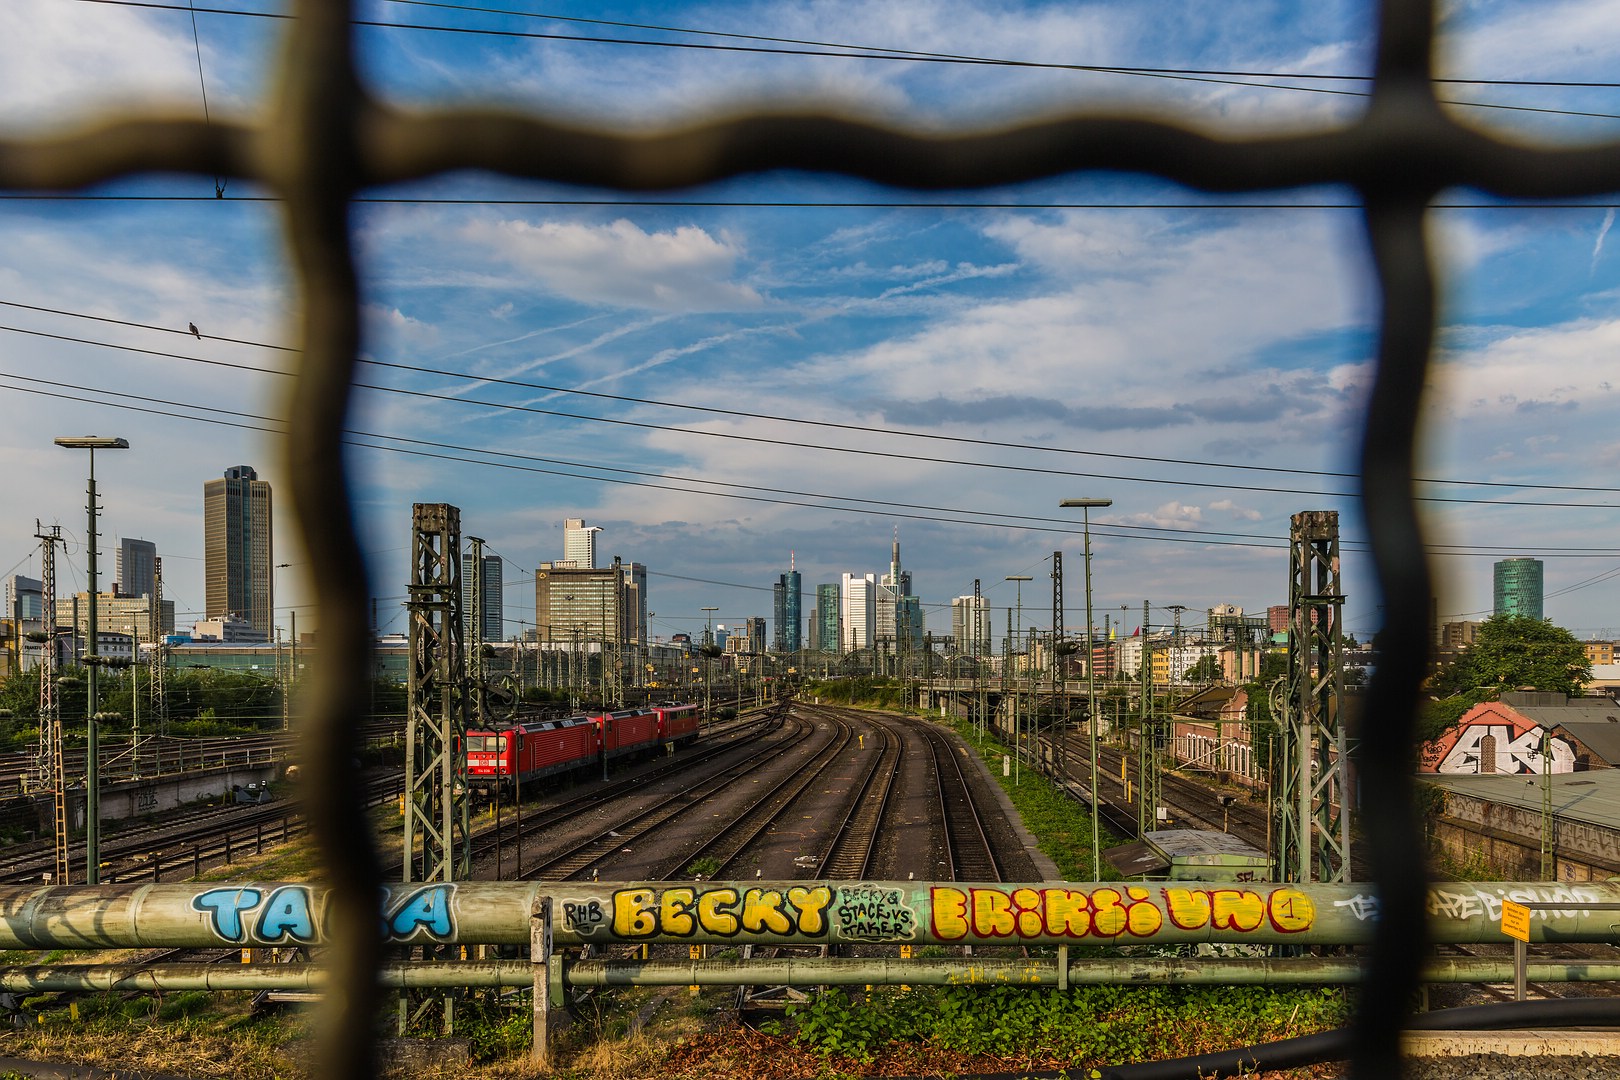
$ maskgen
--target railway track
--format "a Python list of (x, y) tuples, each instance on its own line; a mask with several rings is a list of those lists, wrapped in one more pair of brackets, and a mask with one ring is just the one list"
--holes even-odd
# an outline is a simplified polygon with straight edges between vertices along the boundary
[(515, 872), (523, 876), (521, 855), (523, 838), (539, 830), (551, 830), (558, 824), (578, 818), (652, 784), (670, 777), (692, 772), (700, 766), (735, 751), (738, 740), (781, 728), (786, 711), (773, 709), (765, 714), (710, 732), (695, 747), (682, 752), (655, 768), (595, 786), (580, 794), (560, 801), (539, 803), (524, 816), (522, 804), (515, 806), (512, 820), (498, 822), (494, 827), (479, 831), (472, 840), (472, 859), (475, 864), (494, 858), (497, 879), (501, 877), (504, 849), (511, 846), (519, 857)]
[(902, 742), (898, 735), (885, 725), (878, 728), (883, 742), (880, 752), (875, 755), (858, 791), (826, 851), (811, 876), (818, 879), (861, 880), (869, 877), (875, 848), (900, 771)]
[[(156, 824), (147, 828), (116, 833), (105, 838), (101, 851), (101, 883), (163, 880), (166, 872), (193, 875), (221, 861), (228, 863), (250, 851), (261, 854), (266, 844), (279, 844), (304, 833), (308, 825), (296, 800), (274, 803), (211, 808), (203, 816)], [(10, 884), (36, 884), (55, 871), (54, 856), (48, 847), (28, 852), (8, 851), (6, 861), (0, 865), (0, 879)], [(395, 800), (403, 790), (403, 777), (395, 773), (366, 781), (368, 807)], [(70, 863), (70, 874), (83, 875), (83, 863)]]
[(954, 881), (997, 882), (1007, 880), (1003, 858), (989, 839), (962, 767), (957, 743), (932, 724), (919, 725), (931, 751), (941, 812), (946, 859)]
[[(102, 738), (100, 769), (103, 784), (165, 776), (200, 769), (223, 767), (249, 767), (294, 758), (300, 742), (297, 732), (274, 731), (238, 735), (185, 738), (151, 735), (142, 737), (136, 749), (127, 737)], [(31, 787), (36, 763), (32, 753), (9, 752), (0, 754), (0, 798), (24, 794)], [(396, 722), (369, 722), (360, 727), (363, 746), (387, 745), (403, 740), (404, 726)], [(85, 752), (81, 745), (71, 744), (64, 749), (64, 768), (71, 781), (82, 781), (86, 771)]]
[(829, 711), (817, 710), (813, 715), (823, 716), (835, 726), (835, 735), (803, 767), (788, 774), (763, 793), (752, 796), (730, 821), (697, 848), (662, 864), (655, 876), (666, 878), (679, 875), (684, 868), (699, 859), (712, 860), (717, 866), (712, 876), (724, 877), (734, 870), (742, 853), (773, 825), (778, 819), (811, 784), (819, 780), (824, 770), (842, 755), (857, 738), (853, 724)]
[[(658, 799), (635, 815), (606, 827), (598, 826), (589, 838), (570, 845), (520, 873), (522, 880), (560, 881), (574, 879), (619, 849), (647, 837), (691, 806), (735, 783), (741, 778), (761, 768), (811, 735), (814, 726), (790, 716), (789, 720), (798, 725), (786, 743), (759, 748), (741, 760), (703, 779), (694, 781)], [(548, 816), (547, 821), (553, 825), (557, 820)]]

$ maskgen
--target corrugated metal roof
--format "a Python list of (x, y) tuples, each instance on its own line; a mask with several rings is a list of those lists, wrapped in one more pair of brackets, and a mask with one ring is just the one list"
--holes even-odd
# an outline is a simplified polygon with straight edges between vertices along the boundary
[(1445, 790), (1539, 813), (1542, 809), (1543, 785), (1549, 779), (1552, 790), (1552, 805), (1554, 816), (1620, 830), (1620, 769), (1599, 769), (1580, 772), (1551, 774), (1550, 778), (1521, 774), (1443, 775), (1424, 774), (1420, 779)]

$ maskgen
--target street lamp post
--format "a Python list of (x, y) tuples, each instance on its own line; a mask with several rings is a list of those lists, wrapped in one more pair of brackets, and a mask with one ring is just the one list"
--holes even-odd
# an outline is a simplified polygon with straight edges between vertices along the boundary
[(89, 450), (89, 468), (87, 494), (87, 570), (89, 601), (87, 617), (87, 635), (83, 658), (87, 670), (86, 835), (86, 885), (99, 885), (99, 791), (100, 769), (98, 723), (96, 719), (98, 700), (98, 674), (101, 657), (97, 653), (98, 622), (97, 529), (97, 505), (94, 469), (94, 450), (99, 449), (126, 449), (130, 446), (126, 439), (114, 437), (83, 436), (55, 438), (56, 446)]
[(1088, 677), (1088, 727), (1091, 774), (1092, 845), (1093, 853), (1093, 880), (1100, 880), (1100, 856), (1098, 782), (1097, 714), (1096, 709), (1094, 667), (1094, 649), (1092, 641), (1092, 605), (1091, 550), (1089, 535), (1089, 509), (1111, 506), (1113, 500), (1105, 498), (1062, 499), (1059, 507), (1083, 509), (1085, 594), (1086, 598), (1087, 647), (1086, 662)]

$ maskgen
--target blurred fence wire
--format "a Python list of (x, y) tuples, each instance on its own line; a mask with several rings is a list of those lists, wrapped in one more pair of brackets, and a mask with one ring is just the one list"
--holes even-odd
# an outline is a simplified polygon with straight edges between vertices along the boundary
[(1557, 150), (1513, 145), (1457, 123), (1435, 99), (1432, 65), (1434, 2), (1387, 3), (1378, 11), (1376, 68), (1367, 109), (1341, 127), (1284, 136), (1226, 138), (1163, 117), (1069, 114), (944, 135), (873, 122), (835, 111), (737, 112), (675, 129), (629, 134), (575, 125), (560, 117), (471, 109), (402, 113), (371, 97), (357, 73), (350, 2), (292, 0), (273, 101), (254, 125), (107, 111), (85, 127), (40, 138), (0, 140), (0, 190), (62, 192), (142, 173), (186, 173), (259, 183), (281, 201), (285, 239), (299, 281), (299, 363), (285, 444), (294, 508), (319, 604), (322, 646), (301, 705), (308, 805), (334, 899), (328, 915), (331, 975), (319, 1074), (359, 1078), (374, 1074), (375, 969), (382, 958), (375, 908), (381, 873), (349, 768), (368, 694), (370, 637), (363, 560), (357, 544), (340, 443), (360, 341), (356, 258), (349, 227), (350, 201), (363, 190), (464, 169), (624, 191), (666, 191), (782, 168), (830, 173), (916, 190), (973, 189), (1091, 170), (1134, 171), (1210, 192), (1251, 192), (1323, 184), (1344, 184), (1359, 194), (1382, 297), (1376, 380), (1361, 437), (1361, 496), (1383, 603), (1382, 653), (1368, 693), (1361, 739), (1362, 828), (1382, 904), (1377, 939), (1353, 1037), (1355, 1076), (1397, 1075), (1400, 1038), (1424, 953), (1424, 865), (1408, 768), (1418, 690), (1428, 658), (1431, 584), (1412, 489), (1414, 443), (1434, 329), (1437, 286), (1423, 227), (1426, 207), (1441, 190), (1458, 185), (1509, 198), (1578, 197), (1620, 190), (1620, 143)]

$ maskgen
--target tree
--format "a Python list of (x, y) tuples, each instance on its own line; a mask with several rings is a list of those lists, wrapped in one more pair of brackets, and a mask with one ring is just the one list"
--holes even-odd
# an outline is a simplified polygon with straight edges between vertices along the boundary
[(1496, 615), (1482, 623), (1472, 644), (1454, 663), (1438, 672), (1432, 682), (1433, 690), (1444, 696), (1471, 694), (1487, 689), (1496, 691), (1528, 688), (1574, 696), (1580, 693), (1581, 685), (1591, 678), (1591, 665), (1580, 642), (1567, 630), (1548, 621), (1517, 615)]
[(1219, 660), (1214, 654), (1205, 653), (1190, 667), (1185, 671), (1184, 680), (1188, 682), (1214, 682), (1221, 678), (1221, 670)]

